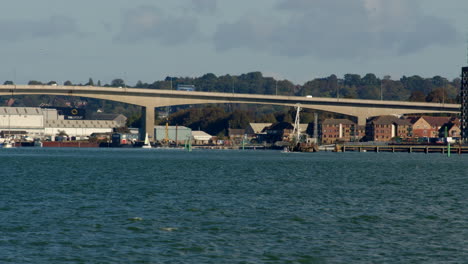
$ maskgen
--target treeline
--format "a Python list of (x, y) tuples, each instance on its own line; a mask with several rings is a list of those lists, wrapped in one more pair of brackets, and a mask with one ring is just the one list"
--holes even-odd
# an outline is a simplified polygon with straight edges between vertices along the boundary
[(175, 89), (178, 84), (190, 84), (195, 85), (198, 91), (238, 93), (291, 95), (302, 96), (311, 95), (317, 97), (322, 97), (387, 100), (430, 102), (456, 102), (459, 93), (460, 79), (449, 80), (440, 76), (436, 76), (431, 78), (424, 78), (416, 75), (408, 77), (404, 76), (398, 80), (392, 80), (390, 76), (386, 76), (381, 79), (376, 77), (376, 75), (371, 73), (361, 76), (357, 74), (345, 74), (343, 78), (338, 78), (335, 74), (325, 78), (319, 78), (309, 81), (302, 85), (296, 85), (287, 80), (276, 80), (271, 77), (265, 77), (259, 72), (252, 72), (238, 76), (226, 75), (217, 77), (215, 74), (210, 73), (198, 78), (192, 78), (168, 77), (163, 81), (157, 81), (151, 84), (139, 82), (134, 86), (138, 88), (161, 89)]

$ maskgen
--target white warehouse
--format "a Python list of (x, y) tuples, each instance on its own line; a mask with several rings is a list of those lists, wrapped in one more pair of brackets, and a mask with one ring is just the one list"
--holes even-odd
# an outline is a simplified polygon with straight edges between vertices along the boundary
[(13, 131), (17, 132), (22, 131), (29, 136), (34, 137), (56, 136), (58, 134), (63, 131), (69, 136), (88, 136), (93, 133), (103, 133), (112, 132), (114, 128), (122, 126), (118, 121), (114, 120), (65, 120), (63, 116), (58, 114), (57, 109), (50, 109), (26, 107), (0, 107), (0, 131), (6, 132)]

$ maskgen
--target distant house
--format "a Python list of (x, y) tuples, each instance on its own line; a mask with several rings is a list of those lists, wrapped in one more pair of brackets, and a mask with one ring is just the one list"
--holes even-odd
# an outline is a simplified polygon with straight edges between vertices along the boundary
[(265, 129), (266, 128), (272, 125), (272, 123), (250, 123), (245, 132), (248, 138), (253, 140), (258, 143), (261, 143), (266, 141), (266, 132), (264, 131)]
[(321, 139), (323, 144), (330, 144), (338, 142), (336, 141), (341, 141), (348, 142), (355, 139), (354, 136), (359, 132), (356, 128), (356, 124), (348, 119), (327, 119), (322, 122), (320, 134), (321, 134)]
[(447, 128), (447, 137), (458, 138), (460, 138), (461, 134), (460, 121), (458, 118), (454, 118), (452, 119), (441, 127), (439, 131), (439, 137), (445, 137), (445, 131)]
[(233, 129), (229, 128), (228, 133), (229, 139), (233, 141), (233, 142), (237, 144), (241, 142), (242, 142), (243, 138), (244, 140), (245, 134), (245, 129)]
[(366, 129), (366, 139), (369, 141), (374, 141), (387, 142), (397, 137), (402, 138), (410, 138), (412, 133), (412, 126), (411, 122), (405, 119), (399, 118), (395, 116), (386, 115), (382, 116), (375, 117), (371, 119), (367, 122)]
[(428, 138), (432, 137), (434, 131), (435, 131), (429, 123), (422, 117), (409, 117), (408, 119), (412, 124), (413, 133), (413, 137), (420, 138), (426, 137)]
[(192, 131), (193, 144), (196, 145), (203, 145), (211, 143), (211, 141), (213, 137), (207, 133), (203, 131)]
[(287, 122), (280, 122), (270, 125), (272, 126), (267, 127), (262, 131), (266, 133), (265, 139), (267, 143), (273, 143), (279, 141), (285, 141), (289, 139), (289, 135), (292, 133), (294, 128), (292, 124)]
[(409, 117), (408, 119), (412, 124), (413, 137), (419, 137), (417, 138), (423, 137), (434, 138), (439, 137), (439, 132), (442, 126), (450, 121), (450, 117), (444, 117), (424, 116), (418, 117)]
[[(269, 143), (273, 143), (279, 141), (288, 141), (293, 139), (293, 135), (292, 134), (294, 130), (294, 125), (288, 122), (277, 122), (279, 123), (275, 123), (268, 127), (265, 127), (263, 131), (264, 132), (266, 133), (265, 137), (265, 141)], [(299, 129), (301, 137), (302, 138), (307, 138), (307, 133), (309, 125), (310, 124), (299, 124)]]
[(265, 128), (270, 126), (273, 124), (271, 123), (249, 123), (249, 125), (245, 131), (245, 132), (248, 136), (249, 137), (253, 137), (256, 135), (260, 134), (264, 134), (266, 132), (262, 132)]

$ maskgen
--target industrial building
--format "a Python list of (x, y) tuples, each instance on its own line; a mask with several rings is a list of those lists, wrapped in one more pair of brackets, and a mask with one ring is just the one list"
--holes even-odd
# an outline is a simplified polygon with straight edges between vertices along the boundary
[(53, 137), (62, 132), (71, 137), (75, 136), (76, 137), (88, 136), (93, 133), (111, 133), (114, 128), (122, 126), (121, 117), (116, 120), (73, 120), (67, 119), (62, 115), (60, 115), (57, 109), (28, 107), (0, 107), (0, 132), (4, 132), (1, 134), (15, 134), (14, 131), (20, 131), (28, 136), (36, 138)]

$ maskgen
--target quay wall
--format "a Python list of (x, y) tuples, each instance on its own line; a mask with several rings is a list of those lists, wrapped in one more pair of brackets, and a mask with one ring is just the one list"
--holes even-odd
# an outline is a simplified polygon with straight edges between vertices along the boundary
[(97, 143), (83, 142), (76, 141), (70, 142), (55, 142), (45, 141), (47, 142), (43, 142), (43, 147), (69, 147), (86, 148), (90, 148), (99, 147), (99, 144)]
[(336, 145), (336, 151), (339, 152), (397, 152), (420, 153), (446, 153), (450, 151), (450, 153), (468, 154), (468, 146), (462, 146), (458, 145), (454, 146), (451, 146), (449, 150), (448, 146), (444, 145), (377, 145)]

